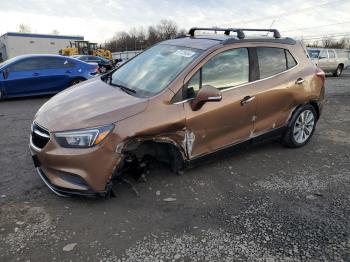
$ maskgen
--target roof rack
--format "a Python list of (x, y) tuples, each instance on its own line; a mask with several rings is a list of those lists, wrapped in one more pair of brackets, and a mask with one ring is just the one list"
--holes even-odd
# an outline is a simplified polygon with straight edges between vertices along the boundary
[(189, 34), (191, 37), (195, 37), (194, 36), (195, 31), (203, 30), (204, 31), (223, 31), (225, 35), (230, 35), (230, 32), (236, 32), (237, 34), (237, 38), (243, 40), (245, 37), (244, 31), (261, 32), (265, 32), (270, 33), (268, 32), (273, 32), (273, 37), (276, 38), (281, 38), (281, 36), (278, 30), (276, 29), (254, 29), (230, 28), (204, 28), (194, 27), (189, 30)]

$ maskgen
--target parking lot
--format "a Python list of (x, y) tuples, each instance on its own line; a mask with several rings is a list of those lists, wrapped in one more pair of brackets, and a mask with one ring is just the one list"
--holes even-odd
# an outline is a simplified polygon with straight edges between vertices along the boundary
[(174, 175), (165, 167), (160, 166), (152, 170), (145, 183), (135, 183), (139, 196), (125, 183), (115, 184), (116, 197), (106, 200), (56, 197), (44, 184), (36, 174), (28, 149), (28, 140), (31, 122), (36, 111), (49, 97), (18, 99), (0, 102), (0, 110), (0, 261), (258, 261), (303, 261), (307, 260), (350, 261), (350, 71), (348, 70), (339, 78), (327, 77), (327, 96), (324, 110), (313, 138), (307, 146), (297, 149), (286, 149), (276, 142), (238, 151), (186, 171), (181, 175)]

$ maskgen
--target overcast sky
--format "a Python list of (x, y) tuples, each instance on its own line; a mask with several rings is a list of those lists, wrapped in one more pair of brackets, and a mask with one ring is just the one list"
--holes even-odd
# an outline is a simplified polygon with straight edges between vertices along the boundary
[[(174, 20), (180, 27), (187, 29), (193, 26), (207, 26), (254, 27), (258, 28), (267, 27), (275, 20), (273, 27), (279, 28), (283, 35), (296, 36), (302, 35), (306, 38), (311, 36), (329, 34), (350, 34), (350, 0), (291, 0), (287, 1), (275, 0), (252, 0), (245, 1), (237, 0), (137, 0), (16, 0), (0, 0), (0, 35), (12, 31), (18, 31), (19, 24), (23, 23), (29, 25), (32, 31), (38, 33), (51, 33), (55, 28), (60, 34), (73, 35), (83, 35), (86, 40), (102, 42), (111, 38), (116, 32), (124, 30), (128, 31), (131, 27), (148, 26), (156, 23), (163, 18)], [(294, 30), (308, 28), (304, 30)]]

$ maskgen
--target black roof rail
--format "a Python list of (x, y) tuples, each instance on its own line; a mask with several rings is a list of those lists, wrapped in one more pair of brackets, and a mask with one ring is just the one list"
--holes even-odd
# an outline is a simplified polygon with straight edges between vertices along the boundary
[(194, 27), (189, 30), (189, 34), (192, 38), (194, 35), (195, 31), (203, 30), (204, 31), (219, 31), (224, 32), (225, 35), (230, 35), (230, 32), (236, 32), (239, 39), (244, 39), (245, 37), (245, 35), (241, 29), (231, 28), (202, 28)]
[(273, 37), (276, 38), (281, 38), (281, 35), (277, 29), (252, 29), (249, 28), (245, 29), (239, 29), (243, 31), (259, 32), (269, 32), (267, 33), (271, 32), (273, 33)]
[(231, 31), (232, 32), (236, 32), (239, 39), (244, 39), (245, 37), (244, 31), (259, 32), (268, 32), (266, 33), (272, 32), (274, 38), (281, 38), (281, 36), (278, 30), (276, 29), (255, 29), (245, 28), (247, 29), (239, 28), (204, 28), (194, 27), (189, 30), (189, 35), (193, 37), (195, 32), (196, 31), (200, 30), (207, 31), (223, 31), (225, 35), (229, 35)]

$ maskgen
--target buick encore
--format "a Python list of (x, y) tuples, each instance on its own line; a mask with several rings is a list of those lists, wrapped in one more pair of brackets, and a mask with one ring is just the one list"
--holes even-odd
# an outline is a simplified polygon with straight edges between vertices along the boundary
[[(37, 172), (45, 184), (58, 195), (109, 196), (112, 191), (112, 181), (132, 167), (140, 165), (145, 157), (151, 157), (169, 164), (172, 170), (178, 171), (200, 160), (242, 144), (250, 144), (272, 138), (279, 139), (283, 145), (294, 148), (304, 146), (312, 136), (321, 113), (324, 97), (325, 73), (314, 65), (302, 43), (290, 38), (282, 38), (277, 30), (273, 29), (192, 28), (188, 35), (156, 44), (113, 71), (74, 86), (56, 95), (43, 105), (35, 115), (30, 138), (30, 149)], [(245, 36), (251, 31), (273, 32), (273, 36)], [(223, 32), (222, 34), (202, 35), (197, 31)]]

